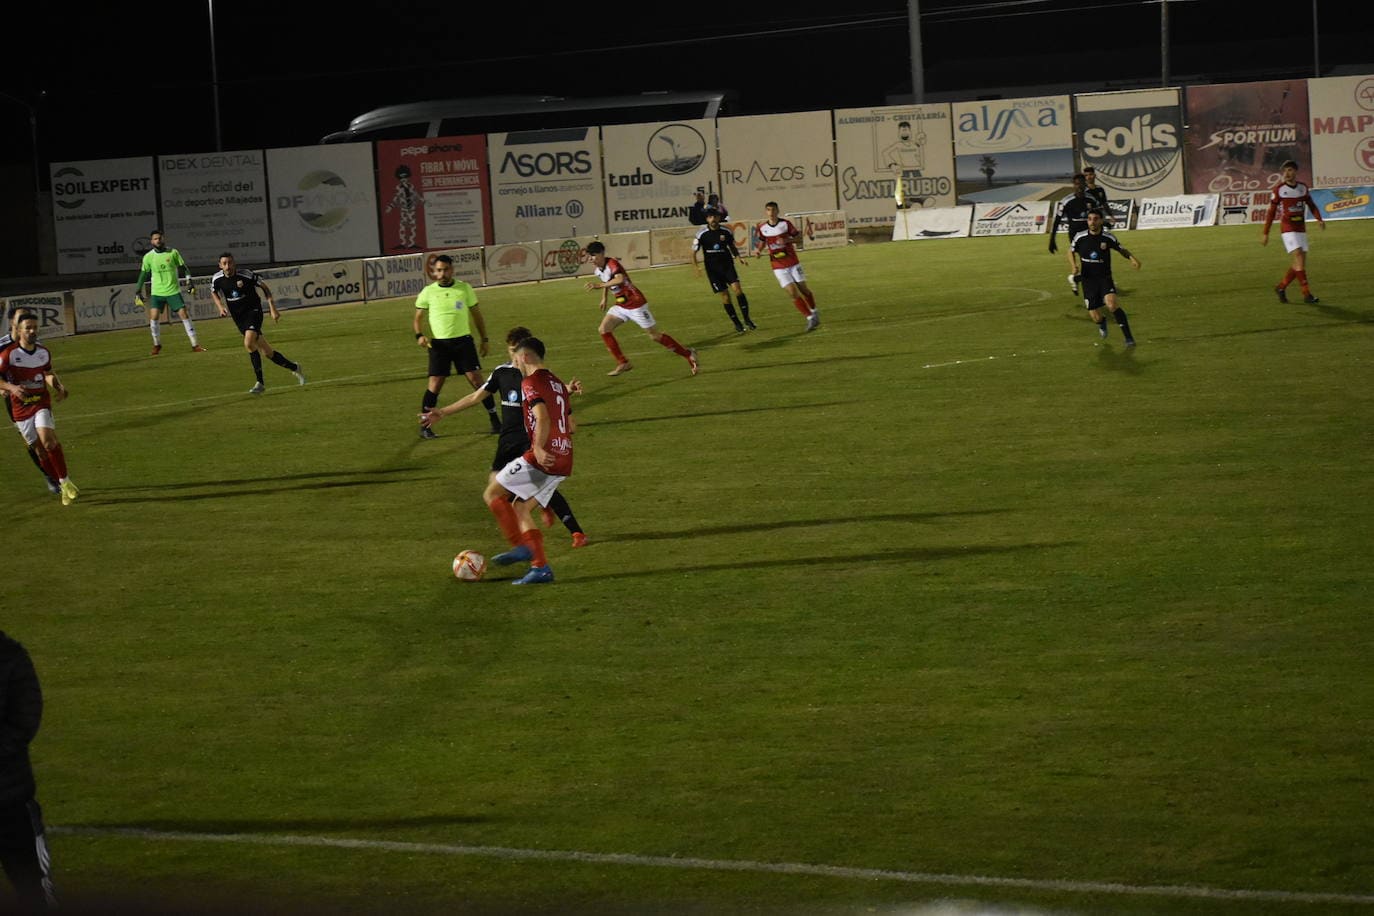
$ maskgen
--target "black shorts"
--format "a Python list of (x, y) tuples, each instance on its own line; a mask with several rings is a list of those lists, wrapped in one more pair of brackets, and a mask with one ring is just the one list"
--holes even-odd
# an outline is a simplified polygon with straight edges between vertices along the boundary
[(1104, 277), (1098, 277), (1092, 278), (1084, 276), (1081, 281), (1081, 285), (1085, 308), (1089, 310), (1097, 310), (1106, 307), (1105, 299), (1106, 295), (1117, 293), (1112, 278), (1109, 274)]
[(461, 374), (481, 370), (479, 356), (473, 339), (470, 335), (457, 338), (435, 339), (430, 341), (428, 365), (428, 375), (432, 377), (446, 377), (451, 374), (450, 367)]
[(739, 282), (737, 271), (733, 260), (728, 260), (719, 266), (708, 261), (706, 265), (706, 275), (713, 291), (718, 293), (726, 291), (731, 284)]
[(240, 310), (230, 309), (230, 315), (240, 333), (245, 333), (250, 330), (261, 332), (263, 326), (264, 314), (263, 309), (260, 307)]
[(502, 434), (499, 439), (498, 447), (491, 466), (492, 471), (499, 471), (511, 461), (523, 455), (530, 445), (528, 438), (522, 433), (518, 435)]

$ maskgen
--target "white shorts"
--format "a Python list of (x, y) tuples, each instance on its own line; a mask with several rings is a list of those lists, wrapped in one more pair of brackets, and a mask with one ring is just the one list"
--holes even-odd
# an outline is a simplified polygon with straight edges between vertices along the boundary
[(612, 306), (608, 308), (606, 314), (624, 322), (632, 322), (644, 329), (648, 330), (656, 327), (656, 322), (647, 304), (633, 309), (627, 309), (620, 306)]
[(30, 446), (39, 440), (38, 428), (56, 429), (50, 409), (44, 407), (27, 419), (15, 422), (15, 426)]
[(1300, 249), (1305, 252), (1309, 250), (1306, 232), (1283, 232), (1281, 235), (1285, 250), (1290, 253)]
[(794, 283), (800, 283), (805, 282), (805, 276), (801, 263), (789, 267), (779, 268), (774, 268), (773, 272), (781, 287), (785, 288)]
[(566, 477), (547, 474), (527, 461), (523, 456), (512, 460), (497, 474), (496, 482), (521, 500), (534, 499), (545, 508), (560, 484)]

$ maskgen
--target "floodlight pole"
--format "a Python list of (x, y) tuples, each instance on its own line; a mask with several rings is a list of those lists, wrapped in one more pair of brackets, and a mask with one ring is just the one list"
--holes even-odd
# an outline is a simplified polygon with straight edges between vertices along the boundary
[(1160, 20), (1161, 38), (1161, 66), (1162, 70), (1161, 87), (1168, 87), (1170, 78), (1169, 34), (1168, 5), (1169, 0), (1160, 0), (1160, 6), (1161, 16)]
[(1318, 24), (1318, 4), (1317, 0), (1312, 0), (1313, 43), (1314, 49), (1314, 70), (1313, 74), (1314, 78), (1320, 77), (1319, 31)]
[[(41, 167), (39, 151), (37, 106), (5, 92), (0, 92), (0, 96), (24, 107), (28, 111), (31, 140), (32, 166), (34, 178), (34, 188), (36, 193), (41, 193)], [(38, 96), (39, 102), (46, 96), (46, 92), (40, 91)]]
[(223, 151), (221, 124), (219, 88), (214, 21), (213, 0), (207, 0), (209, 16), (210, 54), (212, 74), (215, 150), (219, 152)]
[(913, 103), (920, 104), (925, 101), (925, 89), (919, 0), (908, 0), (908, 12), (909, 34)]

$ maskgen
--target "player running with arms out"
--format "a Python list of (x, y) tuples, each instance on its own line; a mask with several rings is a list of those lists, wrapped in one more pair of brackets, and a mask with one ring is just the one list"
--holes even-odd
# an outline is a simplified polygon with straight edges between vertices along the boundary
[(249, 390), (249, 394), (262, 394), (265, 390), (262, 368), (262, 355), (266, 355), (273, 363), (284, 368), (295, 376), (298, 384), (305, 385), (306, 378), (299, 364), (292, 361), (274, 349), (262, 335), (263, 317), (262, 299), (258, 291), (265, 296), (274, 323), (280, 321), (280, 315), (269, 287), (252, 270), (237, 267), (233, 254), (225, 251), (219, 258), (220, 270), (212, 277), (211, 294), (221, 317), (232, 317), (243, 338), (244, 347), (248, 352), (257, 382)]
[[(187, 295), (195, 295), (190, 269), (177, 249), (164, 247), (165, 238), (161, 229), (154, 229), (150, 234), (152, 249), (144, 255), (135, 293), (135, 304), (147, 309), (153, 343), (151, 354), (158, 355), (161, 350), (159, 319), (164, 308), (180, 319), (194, 352), (205, 352), (199, 344), (195, 328), (181, 294), (179, 284), (180, 271), (184, 269), (187, 281)], [(144, 285), (151, 277), (151, 295), (146, 306), (143, 296)]]
[(819, 316), (814, 297), (806, 282), (805, 274), (795, 249), (795, 243), (801, 236), (800, 231), (787, 219), (781, 217), (778, 203), (770, 201), (765, 206), (766, 220), (756, 226), (758, 241), (757, 251), (761, 256), (766, 253), (775, 276), (781, 288), (791, 296), (795, 307), (806, 319), (806, 332), (813, 331), (819, 327)]
[[(733, 231), (720, 225), (721, 214), (718, 209), (711, 208), (706, 211), (707, 225), (697, 233), (692, 246), (693, 265), (699, 275), (701, 271), (698, 260), (698, 251), (702, 252), (706, 275), (713, 291), (719, 294), (725, 311), (732, 322), (737, 333), (757, 329), (750, 317), (748, 301), (742, 289), (735, 266), (736, 261), (742, 266), (748, 266), (742, 258), (735, 243)], [(739, 315), (731, 301), (732, 290), (739, 305)]]
[(696, 350), (684, 347), (671, 336), (659, 330), (644, 295), (630, 279), (626, 270), (618, 260), (607, 256), (604, 244), (597, 240), (587, 244), (586, 251), (593, 261), (596, 279), (585, 284), (588, 291), (601, 290), (600, 307), (605, 314), (599, 326), (599, 332), (606, 347), (618, 363), (607, 375), (616, 376), (634, 368), (620, 348), (614, 334), (615, 328), (629, 320), (644, 329), (651, 339), (687, 360), (693, 376), (699, 373), (699, 363)]
[(1111, 268), (1111, 252), (1116, 251), (1130, 260), (1135, 269), (1140, 269), (1141, 262), (1122, 246), (1113, 234), (1103, 231), (1103, 213), (1094, 208), (1087, 215), (1087, 229), (1073, 237), (1070, 254), (1075, 261), (1075, 272), (1081, 276), (1085, 306), (1093, 320), (1098, 326), (1100, 337), (1104, 339), (1108, 336), (1106, 317), (1101, 312), (1104, 306), (1113, 316), (1121, 329), (1126, 347), (1134, 347), (1135, 343), (1125, 310), (1118, 306)]
[[(523, 373), (515, 363), (514, 353), (518, 345), (534, 335), (526, 328), (517, 326), (508, 332), (506, 339), (510, 361), (494, 369), (483, 386), (448, 406), (434, 409), (420, 415), (422, 425), (432, 425), (446, 417), (475, 405), (486, 395), (500, 395), (502, 428), (489, 479), (495, 479), (497, 473), (530, 448), (530, 440), (526, 430), (522, 405), (522, 389)], [(572, 535), (573, 548), (587, 546), (588, 540), (561, 491), (555, 491), (543, 511), (545, 527), (551, 527), (555, 517), (561, 520)], [(574, 378), (567, 385), (569, 394), (579, 394), (583, 391), (580, 381)]]
[(573, 391), (543, 365), (546, 347), (537, 337), (527, 337), (512, 348), (512, 361), (522, 374), (521, 389), (523, 418), (530, 445), (522, 455), (512, 460), (493, 476), (484, 493), (484, 498), (512, 549), (492, 557), (496, 565), (507, 565), (528, 560), (532, 564), (525, 575), (513, 581), (515, 585), (552, 583), (554, 575), (545, 555), (542, 533), (530, 517), (535, 503), (547, 508), (558, 487), (572, 472), (574, 423), (568, 401)]
[(66, 398), (68, 391), (53, 370), (50, 352), (38, 342), (38, 319), (31, 315), (19, 321), (17, 341), (0, 354), (0, 386), (9, 397), (11, 415), (19, 432), (31, 446), (36, 446), (44, 472), (58, 482), (63, 505), (69, 505), (78, 497), (78, 489), (69, 478), (65, 456), (55, 431), (52, 413), (52, 391), (60, 401)]
[(1306, 254), (1309, 249), (1305, 221), (1306, 210), (1309, 206), (1324, 232), (1325, 222), (1306, 185), (1297, 181), (1298, 163), (1293, 160), (1286, 160), (1281, 167), (1282, 181), (1273, 188), (1262, 232), (1261, 245), (1268, 245), (1270, 229), (1276, 215), (1280, 216), (1281, 235), (1286, 251), (1292, 255), (1291, 266), (1275, 289), (1279, 302), (1288, 303), (1286, 289), (1295, 278), (1299, 281), (1306, 304), (1316, 304), (1320, 300), (1311, 293), (1305, 266)]
[[(422, 414), (433, 408), (451, 368), (455, 368), (466, 377), (473, 390), (483, 385), (479, 355), (484, 356), (489, 353), (489, 341), (475, 291), (467, 282), (455, 280), (452, 258), (446, 254), (435, 257), (431, 274), (436, 280), (424, 288), (416, 299), (413, 326), (417, 344), (428, 350), (428, 381), (421, 408)], [(488, 413), (492, 434), (500, 434), (501, 427), (493, 398), (488, 394), (482, 402)], [(428, 426), (421, 424), (419, 434), (421, 438), (432, 439), (438, 436)], [(426, 335), (422, 328), (422, 320), (427, 314), (430, 334)], [(475, 345), (472, 333), (474, 326), (480, 339), (480, 344)]]
[[(18, 326), (21, 321), (27, 318), (38, 319), (34, 313), (20, 310), (15, 312), (11, 315), (8, 332), (0, 336), (0, 354), (13, 345), (18, 335)], [(39, 450), (36, 443), (30, 444), (26, 443), (29, 456), (34, 465), (38, 468), (44, 479), (50, 493), (57, 495), (61, 492), (58, 482), (49, 475), (39, 455)], [(0, 395), (0, 400), (3, 400), (7, 417), (12, 423), (14, 420), (10, 398)]]

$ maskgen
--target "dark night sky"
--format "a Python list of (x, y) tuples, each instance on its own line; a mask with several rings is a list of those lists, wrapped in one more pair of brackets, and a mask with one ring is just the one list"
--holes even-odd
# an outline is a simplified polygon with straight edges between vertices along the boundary
[[(667, 8), (557, 4), (494, 5), (500, 12), (475, 13), (471, 5), (389, 1), (382, 22), (348, 14), (341, 5), (222, 0), (214, 5), (224, 149), (309, 145), (371, 108), (400, 102), (497, 94), (602, 95), (664, 89), (727, 89), (738, 93), (730, 114), (749, 114), (883, 104), (889, 95), (910, 93), (906, 4), (900, 0), (850, 0), (843, 4), (795, 4), (786, 22), (752, 14), (727, 23), (724, 14), (694, 15), (695, 5)], [(78, 13), (51, 3), (29, 10), (36, 20), (26, 33), (8, 29), (0, 69), (0, 91), (37, 105), (43, 162), (212, 150), (215, 145), (208, 3), (114, 6)], [(1086, 89), (1159, 78), (1160, 6), (1131, 0), (1029, 0), (988, 10), (987, 3), (923, 0), (927, 92), (976, 97), (992, 86), (1075, 84)], [(1229, 0), (1183, 0), (1170, 3), (1173, 75), (1213, 82), (1312, 75), (1312, 3), (1249, 4), (1250, 16)], [(1319, 0), (1323, 71), (1342, 64), (1374, 73), (1374, 4)], [(22, 106), (0, 98), (0, 160), (15, 163), (31, 162), (28, 116)], [(1255, 15), (1263, 10), (1283, 10), (1285, 17)]]

